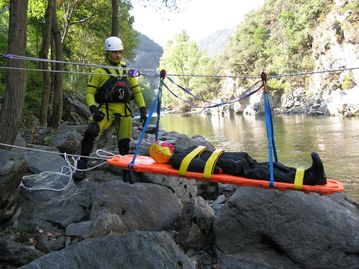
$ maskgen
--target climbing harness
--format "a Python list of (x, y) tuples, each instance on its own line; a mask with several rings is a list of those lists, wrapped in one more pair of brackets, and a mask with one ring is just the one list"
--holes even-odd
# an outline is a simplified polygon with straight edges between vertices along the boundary
[(126, 73), (122, 77), (116, 68), (117, 77), (113, 76), (109, 69), (103, 68), (110, 77), (106, 81), (95, 93), (95, 101), (100, 104), (117, 103), (128, 103), (129, 101), (134, 99), (134, 95), (130, 89), (130, 86), (126, 77)]

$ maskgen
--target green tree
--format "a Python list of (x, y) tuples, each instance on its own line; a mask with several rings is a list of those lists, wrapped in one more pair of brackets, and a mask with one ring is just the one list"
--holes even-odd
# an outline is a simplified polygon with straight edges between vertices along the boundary
[[(189, 90), (195, 95), (204, 99), (212, 98), (218, 90), (218, 84), (217, 86), (218, 79), (209, 77), (197, 76), (198, 75), (214, 75), (214, 62), (202, 53), (195, 42), (191, 40), (185, 31), (183, 31), (175, 36), (173, 40), (168, 42), (165, 47), (163, 56), (161, 57), (160, 64), (161, 69), (165, 69), (170, 77), (176, 80), (177, 83)], [(184, 105), (182, 101), (178, 99), (173, 99), (169, 93), (165, 90), (164, 99), (164, 105), (171, 106)], [(177, 95), (186, 100), (190, 97), (182, 91), (176, 91)], [(171, 88), (176, 90), (176, 86)]]
[[(224, 53), (220, 58), (220, 63), (237, 75), (258, 75), (264, 70), (269, 74), (281, 74), (296, 71), (309, 71), (313, 69), (312, 50), (311, 52), (313, 38), (311, 34), (313, 30), (318, 24), (320, 19), (328, 13), (333, 4), (333, 0), (315, 0), (297, 1), (275, 0), (266, 0), (263, 7), (246, 15), (244, 20), (237, 28), (227, 48)], [(290, 84), (283, 80), (277, 80), (274, 84), (281, 89), (288, 89)], [(292, 80), (293, 83), (303, 86), (306, 82), (303, 77), (299, 77)]]

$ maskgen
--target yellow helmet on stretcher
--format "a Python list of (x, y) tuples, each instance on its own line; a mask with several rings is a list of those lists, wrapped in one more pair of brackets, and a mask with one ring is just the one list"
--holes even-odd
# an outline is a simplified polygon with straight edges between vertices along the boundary
[(150, 156), (157, 162), (160, 163), (168, 163), (170, 159), (173, 154), (174, 150), (174, 146), (171, 144), (167, 142), (163, 142), (157, 141), (150, 146), (149, 151)]

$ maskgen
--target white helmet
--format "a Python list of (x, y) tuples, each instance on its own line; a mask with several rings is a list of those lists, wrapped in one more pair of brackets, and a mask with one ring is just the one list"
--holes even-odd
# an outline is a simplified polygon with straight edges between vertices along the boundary
[(120, 38), (113, 36), (106, 38), (104, 45), (104, 50), (107, 51), (122, 51), (123, 49), (123, 44)]

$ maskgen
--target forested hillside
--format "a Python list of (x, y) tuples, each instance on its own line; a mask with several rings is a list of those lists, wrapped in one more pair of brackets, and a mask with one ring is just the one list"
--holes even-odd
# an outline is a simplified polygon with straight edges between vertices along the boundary
[[(140, 33), (139, 34), (138, 38), (139, 44), (135, 51), (135, 58), (129, 62), (129, 65), (141, 69), (156, 70), (159, 66), (159, 62), (162, 55), (163, 51), (162, 47), (146, 36)], [(158, 79), (151, 77), (146, 77), (150, 84), (151, 90), (154, 90), (158, 85)]]
[[(234, 32), (226, 31), (213, 34), (198, 44), (189, 38), (185, 32), (179, 33), (163, 48), (145, 36), (133, 30), (133, 19), (128, 12), (132, 7), (130, 1), (121, 2), (120, 13), (120, 34), (125, 46), (124, 54), (129, 66), (148, 69), (155, 71), (159, 68), (167, 70), (168, 74), (210, 75), (210, 77), (197, 76), (175, 77), (176, 82), (190, 90), (201, 98), (207, 100), (228, 98), (237, 93), (239, 88), (249, 86), (252, 81), (242, 80), (234, 80), (230, 82), (223, 77), (227, 75), (258, 75), (264, 70), (273, 78), (268, 82), (272, 89), (291, 93), (299, 89), (303, 92), (313, 91), (312, 96), (330, 95), (333, 90), (352, 90), (359, 82), (359, 73), (355, 70), (335, 74), (318, 76), (297, 76), (274, 78), (273, 76), (291, 73), (309, 72), (359, 66), (358, 46), (359, 12), (359, 2), (351, 0), (303, 0), (299, 1), (273, 0), (266, 0), (262, 7), (246, 15), (245, 19), (235, 28)], [(63, 60), (69, 62), (99, 64), (103, 63), (103, 40), (110, 34), (111, 24), (111, 1), (102, 0), (93, 2), (79, 1), (75, 3), (65, 0), (57, 4), (58, 22), (63, 51)], [(44, 27), (46, 23), (46, 11), (48, 0), (31, 0), (27, 14), (27, 40), (26, 55), (33, 57), (44, 57), (41, 53), (44, 39)], [(45, 67), (37, 62), (26, 60), (27, 73), (27, 89), (25, 97), (24, 114), (26, 122), (39, 117), (46, 87), (44, 84), (45, 72), (35, 71)], [(86, 73), (92, 71), (92, 67), (66, 63), (62, 91), (83, 94), (89, 77)], [(0, 0), (0, 53), (5, 54), (7, 50), (9, 20), (9, 1)], [(1, 56), (0, 83), (0, 103), (2, 103), (5, 89), (7, 59)], [(149, 103), (158, 81), (152, 79), (147, 83), (146, 78), (140, 81)], [(174, 99), (166, 94), (164, 98), (164, 104), (169, 107), (178, 107), (185, 106), (185, 110), (190, 109), (189, 105)], [(54, 43), (45, 57), (54, 59)], [(50, 94), (49, 118), (51, 118), (52, 100)], [(310, 101), (302, 99), (299, 103), (303, 105)], [(41, 119), (42, 124), (47, 124)]]
[[(237, 26), (227, 45), (219, 56), (212, 61), (205, 60), (206, 69), (199, 60), (191, 63), (197, 54), (198, 45), (190, 52), (183, 49), (193, 45), (191, 40), (178, 38), (174, 41), (175, 45), (166, 47), (161, 63), (171, 72), (193, 74), (210, 74), (216, 76), (246, 76), (259, 76), (263, 70), (270, 76), (269, 84), (272, 89), (271, 93), (281, 92), (282, 97), (277, 105), (292, 109), (294, 105), (300, 109), (295, 111), (309, 112), (316, 101), (321, 108), (314, 113), (331, 113), (327, 107), (321, 105), (332, 101), (331, 92), (354, 89), (359, 83), (359, 75), (357, 69), (327, 74), (320, 71), (359, 67), (359, 39), (358, 35), (359, 23), (359, 2), (347, 0), (307, 0), (297, 1), (275, 0), (267, 0), (262, 7), (247, 14), (241, 24)], [(253, 81), (245, 80), (235, 80), (231, 82), (226, 79), (222, 78), (210, 87), (205, 88), (203, 83), (193, 85), (190, 79), (178, 78), (180, 82), (189, 87), (198, 95), (203, 97), (227, 98), (239, 93), (238, 88), (250, 86)], [(188, 59), (185, 64), (179, 65), (175, 59)], [(358, 113), (356, 104), (349, 114), (354, 115)], [(177, 102), (172, 99), (167, 103)], [(342, 107), (345, 100), (340, 100)], [(207, 54), (200, 52), (204, 58)], [(193, 76), (193, 80), (199, 79)], [(219, 44), (223, 41), (218, 39)], [(213, 69), (213, 73), (208, 72)]]
[(223, 53), (225, 47), (229, 41), (231, 36), (233, 35), (233, 30), (229, 29), (223, 29), (213, 33), (199, 41), (199, 48), (209, 56), (212, 57), (218, 56), (219, 54)]
[[(263, 7), (247, 15), (242, 24), (238, 26), (232, 39), (222, 58), (222, 64), (231, 70), (236, 74), (258, 74), (263, 70), (273, 75), (278, 74), (312, 71), (315, 69), (315, 58), (313, 44), (317, 42), (315, 33), (320, 25), (326, 22), (331, 11), (334, 11), (342, 16), (341, 20), (332, 16), (330, 20), (333, 27), (331, 34), (337, 39), (339, 43), (348, 42), (353, 43), (358, 45), (358, 40), (347, 40), (343, 32), (358, 29), (359, 17), (359, 1), (353, 1), (313, 0), (297, 1), (275, 0), (267, 0)], [(272, 87), (280, 89), (289, 89), (289, 81), (281, 79), (276, 81), (272, 80)], [(308, 85), (308, 78), (294, 78), (292, 81), (294, 87), (298, 87), (298, 85)], [(328, 44), (321, 44), (322, 47)]]

